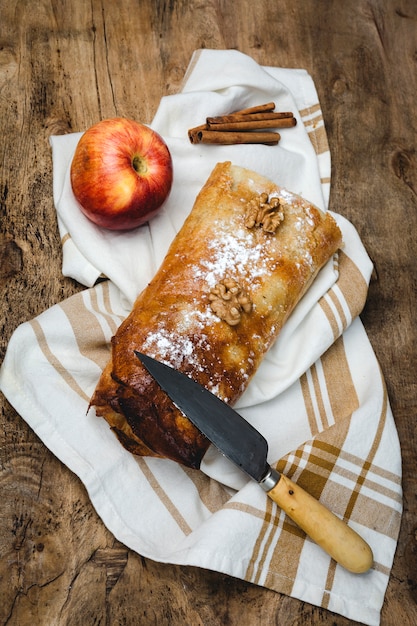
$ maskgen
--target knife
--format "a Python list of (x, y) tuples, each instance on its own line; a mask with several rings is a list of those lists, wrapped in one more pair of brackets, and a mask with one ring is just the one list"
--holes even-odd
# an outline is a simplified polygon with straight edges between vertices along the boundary
[(373, 553), (368, 544), (342, 520), (286, 476), (278, 472), (267, 463), (268, 445), (264, 437), (230, 406), (187, 375), (147, 355), (135, 350), (136, 355), (146, 369), (180, 410), (222, 453), (259, 484), (267, 494), (307, 535), (327, 552), (332, 558), (346, 569), (354, 573), (363, 573), (369, 570), (373, 563)]

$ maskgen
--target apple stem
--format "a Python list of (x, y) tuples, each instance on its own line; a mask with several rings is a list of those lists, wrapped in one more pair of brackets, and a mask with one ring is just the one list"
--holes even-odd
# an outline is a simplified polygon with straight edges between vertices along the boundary
[(145, 160), (139, 156), (135, 154), (132, 161), (132, 165), (135, 170), (138, 174), (144, 174), (147, 170), (147, 165)]

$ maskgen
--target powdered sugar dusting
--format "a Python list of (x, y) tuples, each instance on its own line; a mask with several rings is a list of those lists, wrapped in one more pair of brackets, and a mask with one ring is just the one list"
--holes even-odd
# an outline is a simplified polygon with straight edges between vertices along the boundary
[(204, 278), (208, 288), (213, 288), (219, 280), (230, 274), (234, 276), (252, 278), (265, 274), (268, 270), (265, 255), (265, 246), (260, 243), (256, 243), (251, 233), (246, 229), (241, 228), (232, 233), (219, 229), (218, 236), (213, 239), (208, 246), (211, 252), (211, 259), (202, 259), (199, 266), (194, 266), (194, 278)]
[[(158, 331), (150, 333), (145, 341), (144, 348), (148, 351), (150, 351), (152, 347), (158, 355), (159, 354), (166, 352), (172, 356), (175, 363), (183, 360), (184, 356), (191, 355), (193, 350), (193, 345), (189, 338), (180, 336), (175, 332), (175, 336), (162, 326)], [(174, 349), (178, 353), (175, 355)]]
[(179, 318), (174, 331), (172, 331), (161, 321), (156, 327), (154, 331), (149, 333), (144, 341), (143, 348), (146, 353), (176, 368), (180, 368), (184, 362), (192, 366), (198, 371), (202, 371), (202, 367), (198, 356), (197, 349), (202, 348), (206, 353), (210, 352), (210, 346), (209, 339), (204, 329), (218, 319), (214, 316), (209, 308), (205, 312), (195, 309), (190, 309), (183, 312)]

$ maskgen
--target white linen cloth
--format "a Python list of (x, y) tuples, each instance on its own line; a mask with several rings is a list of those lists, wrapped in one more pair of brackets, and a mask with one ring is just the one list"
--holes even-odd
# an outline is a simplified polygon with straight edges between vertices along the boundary
[[(371, 544), (375, 559), (374, 568), (364, 575), (353, 575), (337, 565), (289, 521), (261, 489), (211, 448), (200, 471), (186, 469), (166, 459), (136, 458), (122, 448), (103, 420), (85, 410), (109, 354), (109, 342), (134, 300), (154, 274), (216, 162), (226, 161), (255, 170), (326, 210), (330, 186), (330, 156), (318, 97), (312, 80), (306, 71), (262, 66), (238, 51), (200, 50), (193, 54), (180, 94), (163, 97), (151, 126), (167, 141), (174, 162), (174, 183), (168, 202), (151, 222), (133, 231), (117, 233), (99, 229), (82, 215), (71, 190), (68, 171), (80, 133), (51, 137), (53, 160), (53, 195), (63, 247), (63, 273), (85, 285), (85, 290), (19, 327), (12, 336), (0, 374), (0, 389), (53, 453), (81, 478), (102, 520), (120, 541), (144, 556), (162, 562), (193, 565), (222, 572), (326, 608), (361, 623), (377, 626), (395, 551), (402, 508), (400, 447), (380, 368), (358, 316), (364, 306), (372, 265), (354, 227), (340, 215), (334, 214), (344, 236), (344, 249), (327, 264), (294, 312), (236, 408), (268, 438), (270, 462), (298, 482), (356, 529)], [(281, 140), (277, 146), (236, 146), (191, 145), (186, 132), (209, 117), (274, 100), (277, 110), (293, 110), (299, 124), (294, 128), (280, 130)], [(109, 280), (96, 284), (101, 275)]]

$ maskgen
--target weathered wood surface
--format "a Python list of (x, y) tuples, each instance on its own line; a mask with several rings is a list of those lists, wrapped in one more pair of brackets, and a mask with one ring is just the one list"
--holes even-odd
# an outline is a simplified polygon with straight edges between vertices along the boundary
[[(43, 0), (39, 2), (0, 0), (0, 129), (1, 138), (0, 321), (1, 360), (12, 332), (18, 325), (79, 290), (80, 286), (61, 275), (60, 243), (52, 197), (52, 173), (48, 135), (83, 130), (103, 117), (129, 116), (149, 123), (163, 95), (177, 92), (193, 50), (200, 48), (236, 48), (263, 64), (308, 69), (317, 84), (331, 147), (333, 176), (331, 207), (354, 222), (376, 267), (362, 318), (384, 373), (402, 445), (404, 474), (404, 513), (400, 539), (382, 613), (382, 626), (417, 624), (417, 438), (416, 261), (417, 203), (416, 108), (417, 78), (417, 5), (414, 0), (253, 1), (141, 0)], [(8, 403), (1, 396), (0, 517), (0, 623), (12, 625), (147, 624), (169, 625), (306, 624), (347, 626), (350, 621), (326, 611), (219, 574), (191, 568), (157, 564), (135, 554), (116, 541), (97, 516), (80, 481), (50, 453)]]

